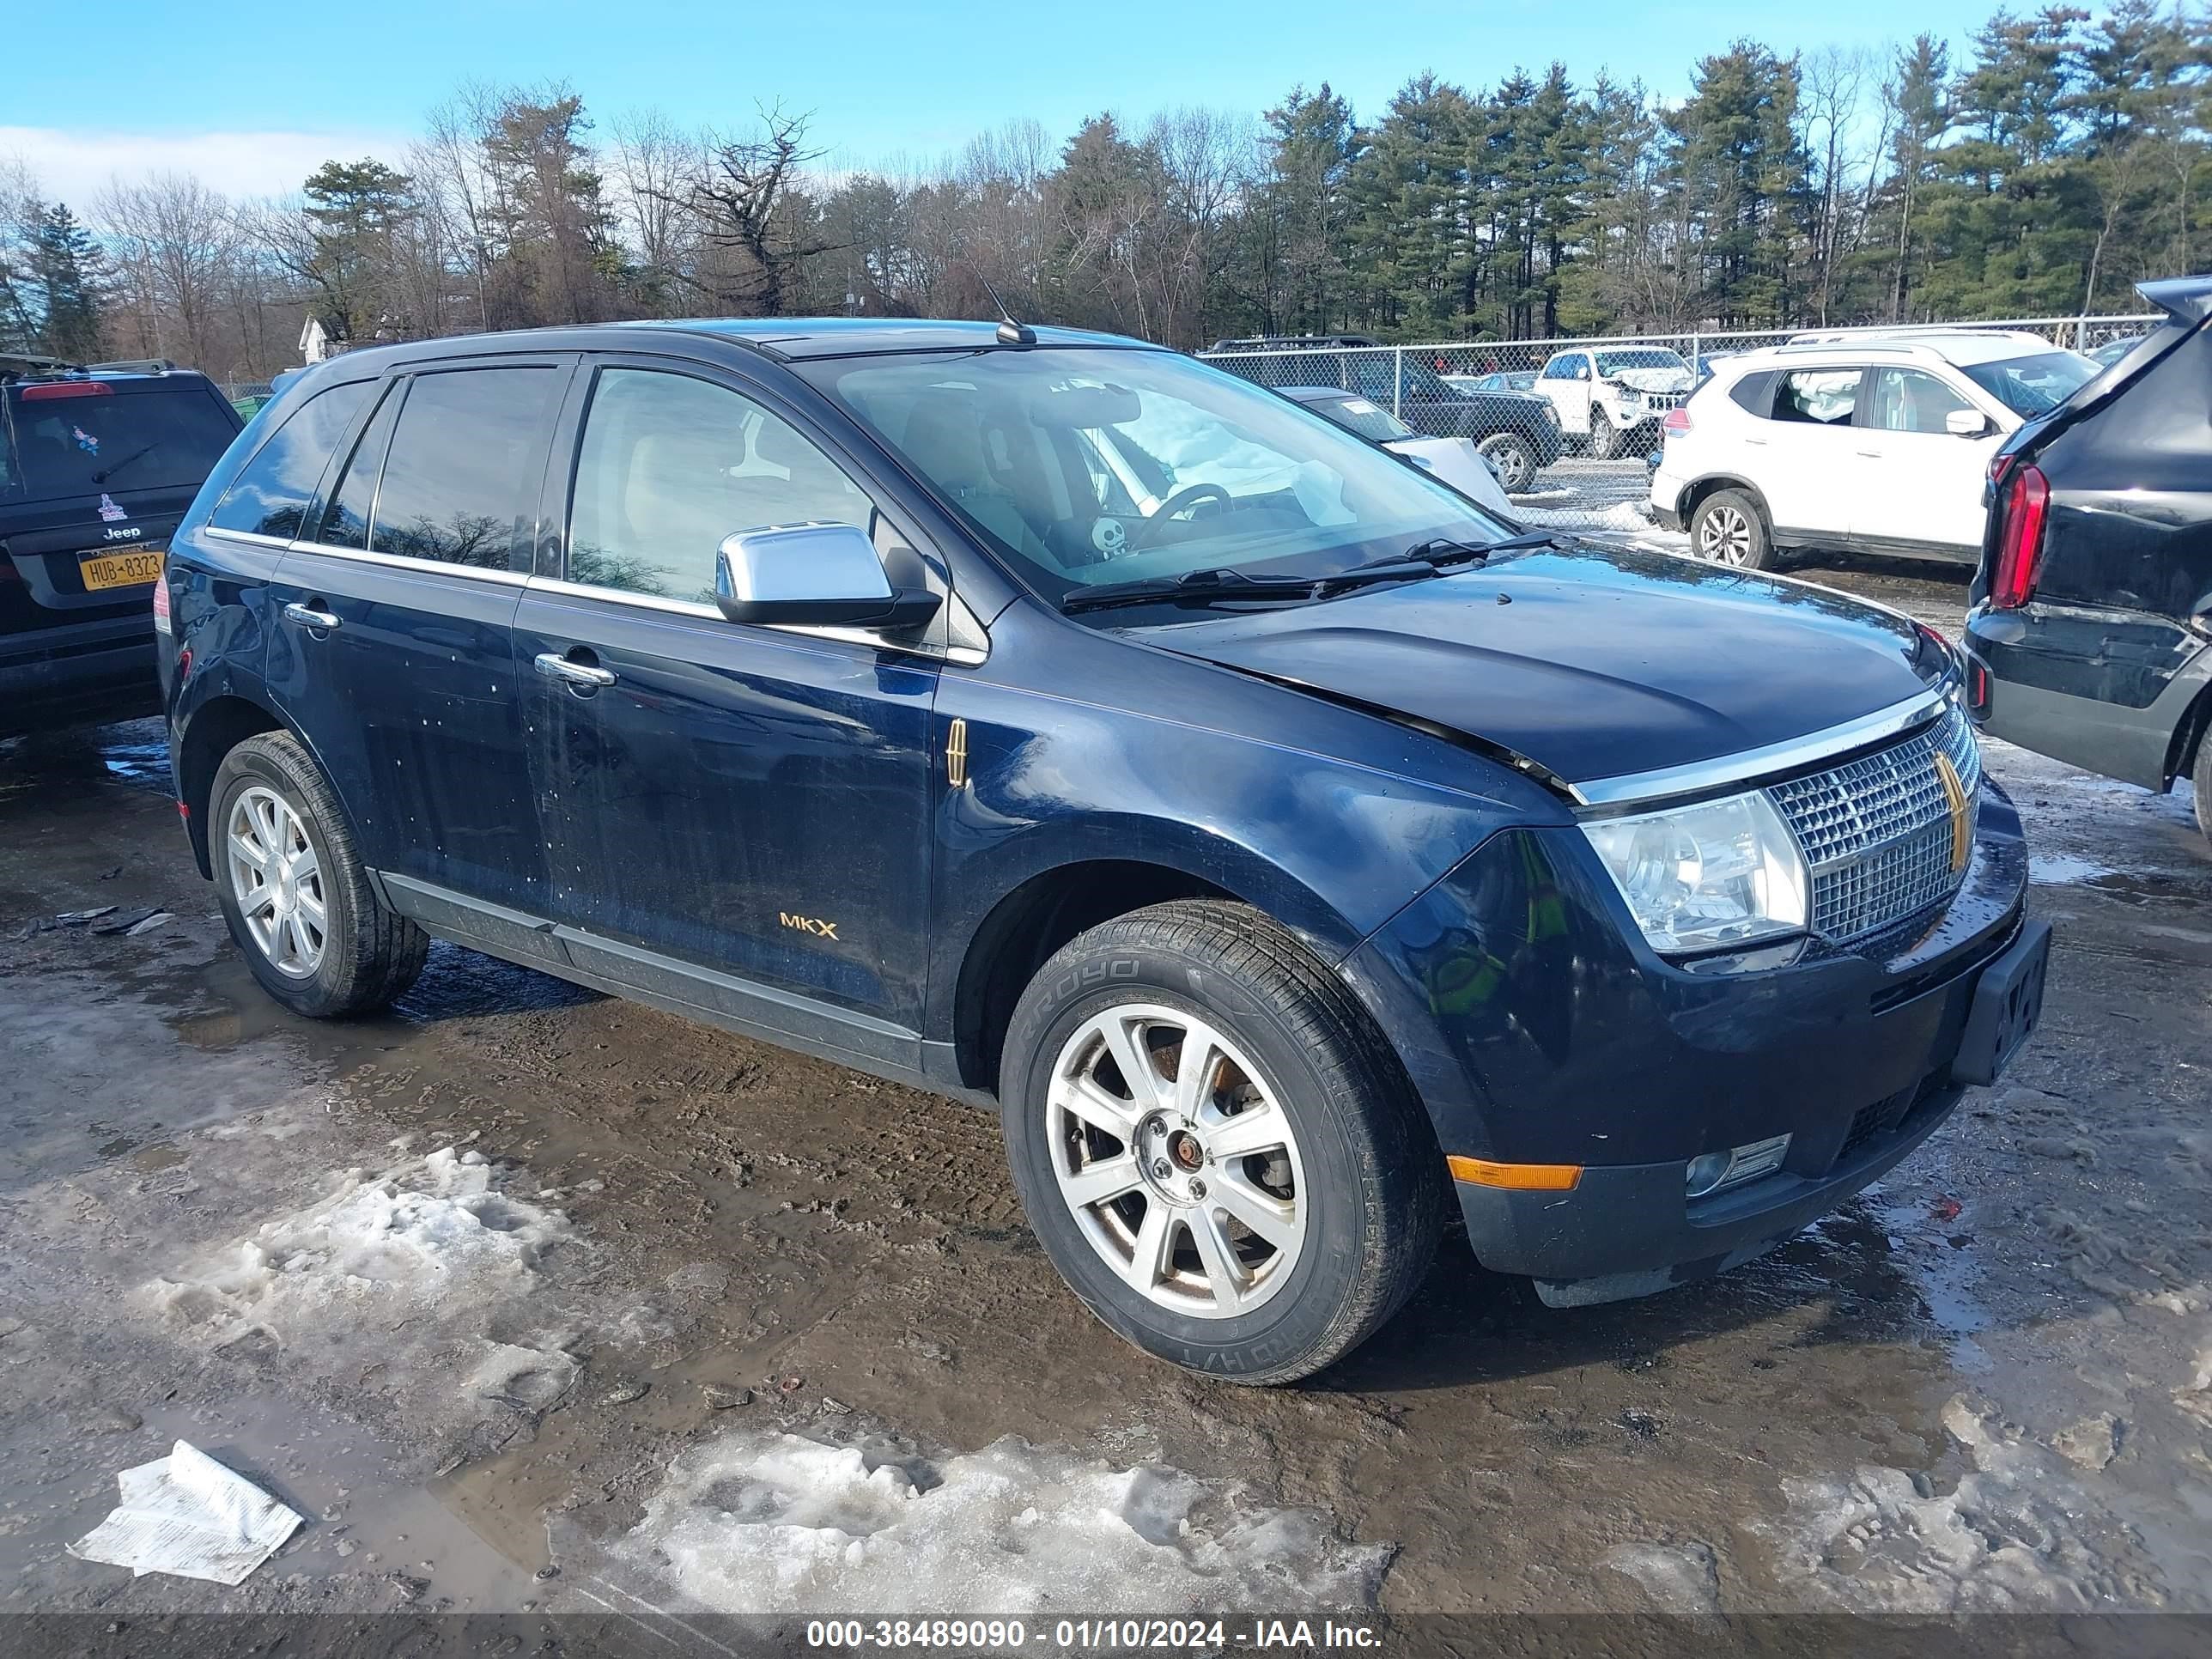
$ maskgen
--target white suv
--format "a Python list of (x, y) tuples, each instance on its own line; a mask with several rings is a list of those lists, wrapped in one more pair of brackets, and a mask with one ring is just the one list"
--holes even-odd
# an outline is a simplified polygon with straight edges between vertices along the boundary
[(1680, 354), (1662, 346), (1631, 345), (1578, 347), (1553, 354), (1531, 387), (1554, 407), (1563, 435), (1600, 459), (1614, 459), (1656, 440), (1662, 418), (1683, 403), (1692, 387), (1695, 374)]
[(1650, 506), (1662, 527), (1688, 531), (1695, 556), (1741, 567), (1768, 567), (1780, 550), (1811, 547), (1972, 562), (1978, 557), (1984, 527), (1983, 489), (1989, 460), (2005, 436), (2098, 373), (2095, 363), (2030, 332), (1954, 330), (1802, 337), (1783, 346), (1751, 351), (1717, 362), (1713, 377), (1663, 421), (1664, 451), (1650, 483)]

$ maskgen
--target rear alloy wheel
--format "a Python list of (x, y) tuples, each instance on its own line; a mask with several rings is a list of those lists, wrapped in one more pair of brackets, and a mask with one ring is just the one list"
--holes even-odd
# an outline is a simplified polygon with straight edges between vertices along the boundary
[(380, 1009), (415, 981), (425, 963), (428, 941), (420, 927), (384, 908), (356, 852), (349, 823), (319, 766), (290, 733), (273, 731), (247, 738), (225, 755), (213, 782), (208, 832), (219, 902), (229, 930), (258, 982), (271, 996), (298, 1013), (320, 1018), (349, 1016)]
[(1477, 445), (1478, 453), (1495, 466), (1501, 487), (1508, 495), (1527, 491), (1538, 469), (1537, 458), (1528, 441), (1514, 432), (1495, 434)]
[(1423, 1110), (1396, 1057), (1341, 981), (1275, 923), (1243, 904), (1198, 899), (1156, 906), (1109, 921), (1078, 937), (1046, 963), (1024, 992), (1007, 1031), (1000, 1090), (1011, 1170), (1033, 1229), (1063, 1278), (1102, 1322), (1136, 1346), (1191, 1370), (1249, 1384), (1289, 1382), (1324, 1367), (1364, 1339), (1402, 1304), (1432, 1258), (1447, 1196), (1442, 1160)]
[(1743, 491), (1723, 489), (1703, 499), (1693, 512), (1689, 526), (1692, 553), (1699, 559), (1750, 570), (1766, 568), (1773, 562), (1771, 538), (1758, 504)]

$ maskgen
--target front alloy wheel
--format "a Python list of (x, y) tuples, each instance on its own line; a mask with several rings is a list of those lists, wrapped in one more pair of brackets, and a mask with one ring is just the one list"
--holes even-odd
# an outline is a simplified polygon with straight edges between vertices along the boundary
[(1018, 1000), (1005, 1036), (999, 1089), (1011, 1171), (1037, 1239), (1080, 1300), (1114, 1331), (1148, 1352), (1213, 1377), (1256, 1385), (1294, 1381), (1332, 1363), (1389, 1318), (1411, 1291), (1431, 1257), (1448, 1195), (1437, 1143), (1398, 1058), (1343, 981), (1297, 939), (1258, 911), (1226, 900), (1188, 899), (1154, 905), (1100, 923), (1068, 942), (1039, 969)]
[(234, 898), (251, 939), (276, 970), (292, 979), (312, 979), (322, 963), (328, 933), (327, 908), (319, 856), (300, 816), (283, 797), (266, 786), (254, 785), (234, 796), (226, 829), (226, 860)]
[(1059, 1192), (1086, 1242), (1132, 1289), (1157, 1306), (1196, 1318), (1224, 1319), (1261, 1307), (1286, 1284), (1307, 1239), (1308, 1218), (1297, 1139), (1259, 1068), (1220, 1030), (1193, 1013), (1148, 1002), (1111, 1006), (1085, 1021), (1062, 1047), (1054, 1070), (1050, 1135)]

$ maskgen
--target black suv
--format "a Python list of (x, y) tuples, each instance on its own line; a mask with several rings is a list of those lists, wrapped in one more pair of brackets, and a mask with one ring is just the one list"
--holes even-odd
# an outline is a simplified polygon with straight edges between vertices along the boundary
[(204, 375), (154, 364), (81, 368), (43, 359), (0, 356), (0, 734), (11, 734), (78, 721), (149, 714), (159, 709), (149, 600), (168, 538), (207, 473), (241, 428), (238, 415)]
[(297, 1012), (337, 1017), (380, 1006), (422, 971), (427, 933), (1000, 1111), (1016, 1188), (1051, 1261), (1108, 1325), (1176, 1363), (1249, 1382), (1297, 1378), (1349, 1349), (1419, 1284), (1455, 1205), (1479, 1260), (1564, 1304), (1640, 1294), (1721, 1270), (1789, 1236), (1897, 1163), (2008, 1059), (2034, 1020), (2050, 929), (2028, 915), (2019, 819), (1980, 767), (1952, 647), (1914, 622), (1804, 585), (1517, 532), (1460, 493), (1299, 405), (1175, 352), (1074, 331), (952, 322), (781, 319), (590, 326), (350, 353), (289, 383), (218, 467), (173, 545), (163, 659), (175, 781), (193, 851), (258, 982)]
[(2137, 285), (2168, 319), (2056, 408), (2019, 428), (1991, 460), (1990, 514), (1966, 632), (1977, 712), (1995, 734), (2081, 767), (2163, 793), (2179, 777), (2192, 777), (2198, 825), (2212, 833), (2212, 274)]
[(1538, 470), (1555, 463), (1565, 451), (1558, 413), (1551, 401), (1533, 392), (1458, 388), (1414, 356), (1389, 348), (1362, 334), (1322, 336), (1267, 336), (1217, 342), (1206, 357), (1217, 367), (1270, 387), (1329, 386), (1355, 392), (1392, 411), (1415, 431), (1427, 436), (1469, 438), (1492, 465), (1508, 493), (1528, 490)]

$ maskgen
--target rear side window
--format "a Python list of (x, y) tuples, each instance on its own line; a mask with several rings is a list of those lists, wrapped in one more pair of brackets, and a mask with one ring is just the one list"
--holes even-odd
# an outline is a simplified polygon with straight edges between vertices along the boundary
[(1759, 418), (1770, 418), (1773, 413), (1775, 374), (1769, 370), (1744, 374), (1729, 389), (1728, 396), (1741, 407)]
[(1784, 422), (1810, 422), (1834, 426), (1848, 425), (1851, 420), (1863, 374), (1860, 369), (1820, 368), (1790, 371), (1781, 376), (1773, 408), (1773, 419)]
[(1553, 380), (1579, 380), (1588, 377), (1588, 359), (1581, 354), (1563, 354), (1550, 361), (1543, 370), (1541, 378)]
[(518, 544), (534, 525), (544, 436), (562, 376), (550, 367), (501, 367), (426, 373), (410, 381), (383, 468), (368, 539), (370, 550), (422, 560), (501, 570), (515, 568)]
[(313, 540), (324, 544), (365, 550), (381, 470), (404, 389), (403, 383), (391, 387), (358, 441), (330, 497)]
[(43, 501), (117, 491), (196, 489), (239, 430), (224, 409), (199, 383), (157, 391), (108, 392), (100, 381), (64, 381), (8, 387), (4, 422), (0, 420), (0, 500)]
[(350, 426), (373, 389), (373, 382), (356, 382), (330, 387), (295, 410), (267, 439), (231, 485), (209, 520), (214, 527), (289, 539), (301, 535), (305, 517), (332, 452)]

